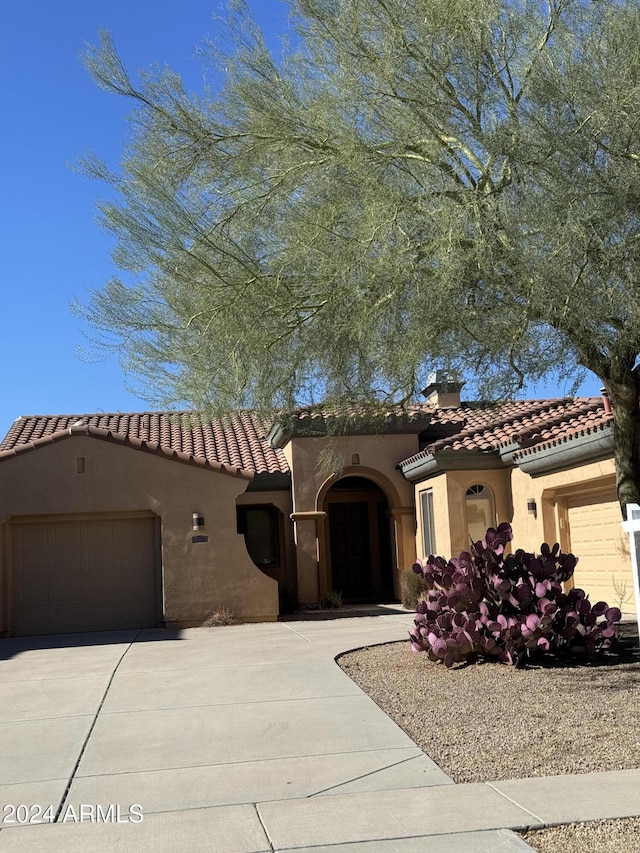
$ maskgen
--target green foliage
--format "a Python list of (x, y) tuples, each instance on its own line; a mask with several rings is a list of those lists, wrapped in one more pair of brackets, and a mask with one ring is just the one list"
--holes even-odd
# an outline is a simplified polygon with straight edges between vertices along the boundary
[(116, 261), (129, 275), (108, 283), (80, 308), (157, 402), (200, 406), (280, 408), (327, 398), (407, 401), (424, 386), (426, 371), (438, 362), (474, 378), (481, 393), (506, 395), (546, 375), (578, 380), (581, 367), (596, 371), (612, 393), (621, 445), (616, 460), (629, 497), (637, 497), (640, 417), (622, 418), (638, 410), (637, 358), (640, 353), (640, 294), (636, 280), (640, 259), (640, 148), (636, 131), (640, 107), (640, 1), (533, 0), (524, 4), (502, 0), (292, 0), (292, 40), (279, 60), (271, 55), (242, 1), (234, 0), (224, 31), (233, 48), (227, 54), (211, 43), (202, 49), (206, 68), (225, 78), (221, 90), (190, 94), (171, 70), (147, 71), (134, 83), (106, 35), (86, 56), (87, 65), (100, 87), (132, 99), (132, 124), (119, 171), (112, 173), (92, 155), (83, 166), (117, 191), (118, 200), (101, 205), (102, 223), (117, 236)]

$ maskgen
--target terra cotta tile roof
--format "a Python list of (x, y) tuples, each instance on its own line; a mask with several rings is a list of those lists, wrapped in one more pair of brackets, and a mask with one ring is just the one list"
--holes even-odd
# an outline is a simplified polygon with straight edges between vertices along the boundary
[(0, 445), (0, 460), (73, 435), (83, 434), (124, 444), (191, 464), (202, 466), (237, 476), (252, 478), (254, 474), (273, 473), (288, 473), (289, 469), (282, 451), (271, 447), (266, 440), (266, 426), (256, 415), (246, 412), (235, 413), (218, 419), (210, 419), (186, 412), (142, 412), (101, 414), (24, 416), (17, 419)]
[[(0, 445), (0, 460), (79, 433), (124, 444), (183, 462), (206, 467), (236, 476), (251, 478), (256, 474), (288, 474), (289, 468), (282, 450), (272, 447), (266, 440), (268, 426), (255, 413), (239, 412), (217, 419), (210, 419), (187, 412), (144, 412), (100, 414), (24, 416), (17, 419)], [(605, 412), (602, 397), (510, 401), (501, 404), (463, 403), (459, 407), (437, 408), (424, 404), (412, 408), (410, 417), (428, 416), (429, 422), (423, 434), (424, 445), (421, 452), (403, 461), (401, 467), (435, 453), (462, 451), (495, 451), (511, 445), (518, 448), (516, 458), (606, 427), (612, 423), (613, 416)], [(327, 417), (327, 412), (302, 411), (296, 414), (298, 418)]]
[(581, 436), (613, 428), (613, 415), (605, 412), (602, 406), (598, 409), (575, 414), (569, 419), (561, 424), (551, 424), (541, 430), (536, 437), (536, 443), (532, 445), (526, 445), (514, 455), (514, 459), (518, 460), (544, 449), (573, 440)]
[[(436, 453), (461, 451), (495, 451), (510, 445), (518, 445), (522, 449), (518, 453), (532, 453), (544, 446), (566, 440), (604, 427), (613, 421), (613, 415), (605, 412), (602, 397), (566, 398), (538, 400), (511, 401), (496, 405), (464, 403), (459, 407), (433, 410), (430, 426), (424, 433), (425, 445), (421, 452), (401, 462), (403, 466)], [(434, 433), (438, 427), (447, 429), (447, 435), (430, 440), (429, 433)]]

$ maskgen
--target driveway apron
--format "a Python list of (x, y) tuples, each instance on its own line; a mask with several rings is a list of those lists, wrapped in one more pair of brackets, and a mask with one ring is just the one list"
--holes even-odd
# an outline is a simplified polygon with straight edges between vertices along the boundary
[(381, 616), (168, 631), (151, 630), (0, 641), (0, 792), (4, 809), (0, 831), (0, 851), (30, 851), (216, 851), (232, 853), (290, 850), (409, 851), (510, 851), (530, 849), (509, 828), (542, 825), (541, 820), (502, 791), (487, 785), (457, 786), (454, 798), (451, 780), (336, 666), (335, 655), (359, 646), (405, 639), (413, 616), (401, 610)]

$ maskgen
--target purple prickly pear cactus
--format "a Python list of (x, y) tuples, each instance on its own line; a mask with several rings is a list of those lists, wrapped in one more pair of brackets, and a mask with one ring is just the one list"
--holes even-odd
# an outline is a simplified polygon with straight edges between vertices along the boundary
[(621, 619), (620, 610), (601, 601), (592, 606), (583, 590), (574, 588), (565, 593), (561, 585), (572, 577), (577, 561), (573, 554), (563, 554), (558, 545), (541, 544), (539, 556), (519, 550), (507, 555), (506, 548), (514, 537), (509, 523), (501, 523), (497, 529), (489, 527), (484, 538), (450, 561), (436, 555), (415, 563), (412, 570), (423, 576), (429, 588), (426, 599), (419, 604), (410, 636), (412, 651), (426, 651), (430, 659), (448, 667), (477, 656), (498, 660), (514, 665), (522, 665), (533, 656), (547, 653), (562, 654), (585, 652), (590, 654), (611, 644), (615, 636), (615, 623)]

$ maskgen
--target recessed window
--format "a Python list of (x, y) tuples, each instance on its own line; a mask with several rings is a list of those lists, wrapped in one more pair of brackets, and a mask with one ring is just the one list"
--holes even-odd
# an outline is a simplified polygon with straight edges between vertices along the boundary
[(423, 540), (423, 555), (425, 558), (436, 553), (435, 529), (433, 505), (433, 491), (430, 489), (421, 493), (421, 516)]
[(472, 541), (475, 542), (483, 539), (489, 527), (495, 527), (495, 512), (493, 494), (487, 486), (480, 484), (474, 484), (467, 490), (465, 502), (468, 533)]
[(244, 534), (247, 550), (254, 564), (260, 568), (271, 567), (278, 567), (280, 563), (280, 513), (274, 505), (267, 506), (244, 506), (238, 507), (238, 532)]

